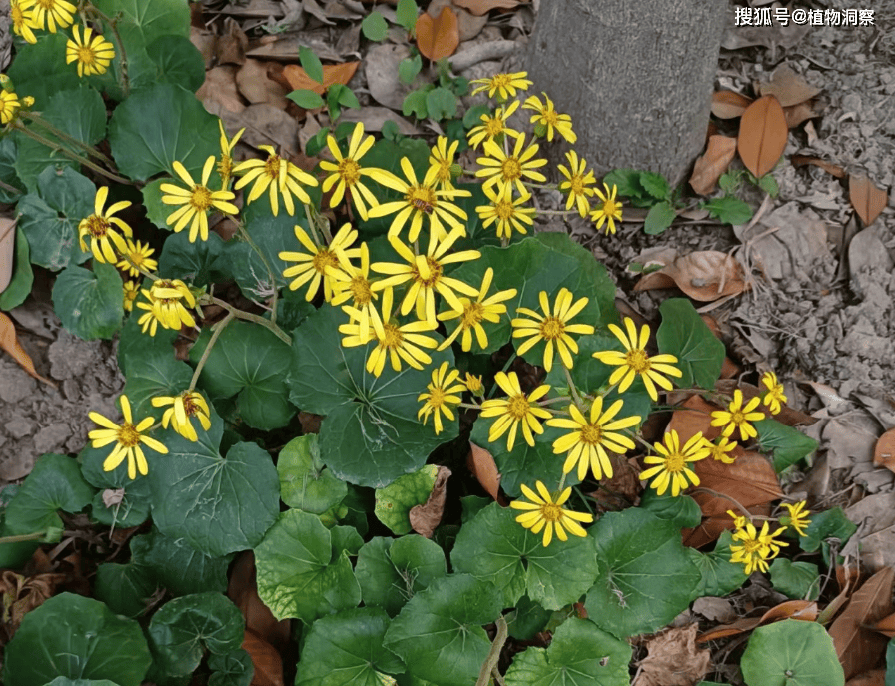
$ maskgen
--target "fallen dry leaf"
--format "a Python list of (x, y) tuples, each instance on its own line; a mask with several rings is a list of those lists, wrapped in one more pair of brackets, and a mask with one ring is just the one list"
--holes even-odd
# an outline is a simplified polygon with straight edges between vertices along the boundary
[(638, 458), (625, 458), (610, 452), (609, 456), (613, 471), (613, 477), (601, 480), (600, 488), (586, 494), (599, 506), (609, 510), (616, 510), (627, 506), (635, 502), (637, 497), (642, 491), (638, 476), (642, 470)]
[(446, 500), (447, 481), (452, 471), (444, 466), (438, 466), (438, 473), (431, 493), (426, 503), (414, 506), (409, 513), (409, 518), (412, 528), (417, 532), (427, 538), (431, 538), (442, 519)]
[(246, 629), (243, 642), (241, 647), (250, 655), (254, 666), (254, 675), (251, 682), (251, 686), (284, 686), (283, 667), (281, 655), (273, 646), (250, 629)]
[(696, 643), (702, 643), (735, 635), (752, 630), (761, 624), (761, 618), (742, 618), (728, 624), (715, 627), (703, 633), (696, 638)]
[(256, 574), (254, 555), (252, 551), (241, 552), (231, 570), (226, 594), (240, 610), (244, 616), (246, 628), (252, 631), (256, 636), (271, 645), (283, 649), (288, 645), (290, 638), (290, 620), (278, 621), (268, 607), (261, 601), (257, 591)]
[(810, 86), (801, 76), (785, 65), (781, 65), (773, 73), (770, 81), (760, 84), (759, 89), (762, 96), (774, 95), (782, 107), (790, 107), (806, 102), (820, 93), (821, 89)]
[(668, 431), (676, 430), (682, 443), (687, 441), (698, 432), (702, 432), (704, 438), (713, 440), (720, 435), (722, 427), (711, 427), (711, 413), (722, 409), (707, 402), (697, 393), (687, 398), (673, 413), (667, 428)]
[(852, 175), (849, 179), (849, 199), (865, 226), (870, 225), (879, 215), (886, 206), (888, 199), (887, 192), (874, 185), (867, 176), (862, 175), (858, 176)]
[(820, 115), (812, 109), (812, 102), (805, 102), (792, 106), (783, 108), (785, 119), (789, 129), (793, 129), (809, 119), (815, 118)]
[(692, 686), (703, 678), (709, 670), (711, 662), (710, 651), (696, 647), (697, 624), (691, 624), (687, 626), (672, 628), (648, 640), (646, 644), (648, 656), (639, 662), (638, 676), (631, 686)]
[(729, 119), (740, 117), (746, 109), (753, 101), (750, 99), (738, 93), (731, 91), (720, 91), (713, 93), (711, 111), (713, 115), (721, 119)]
[(635, 286), (634, 291), (640, 291), (669, 287), (667, 279), (671, 279), (676, 286), (690, 298), (704, 302), (711, 302), (720, 298), (740, 294), (746, 289), (745, 270), (737, 260), (726, 253), (718, 251), (698, 251), (682, 256), (676, 257), (673, 262), (656, 271), (644, 276)]
[(816, 157), (801, 155), (793, 155), (790, 159), (791, 164), (797, 168), (807, 165), (812, 165), (820, 168), (837, 178), (843, 178), (845, 175), (845, 171), (841, 166), (830, 163)]
[(56, 384), (49, 380), (37, 374), (32, 360), (18, 342), (14, 325), (10, 318), (5, 314), (0, 311), (0, 348), (7, 353), (30, 375), (34, 378), (56, 389)]
[(415, 26), (417, 42), (420, 52), (434, 62), (452, 55), (459, 44), (459, 33), (457, 16), (450, 7), (444, 7), (437, 19), (427, 13), (421, 14)]
[(709, 141), (705, 153), (696, 160), (693, 173), (689, 182), (694, 191), (699, 195), (708, 195), (713, 192), (720, 177), (726, 170), (736, 154), (736, 139), (724, 136), (714, 135), (709, 137)]
[(0, 217), (0, 293), (2, 293), (8, 286), (12, 278), (15, 258), (14, 243), (15, 243), (17, 219), (6, 217)]
[(729, 357), (725, 356), (719, 377), (721, 379), (731, 379), (739, 375), (741, 371), (741, 367), (731, 360)]
[(890, 638), (895, 638), (895, 612), (878, 621), (873, 628)]
[(887, 430), (877, 441), (874, 452), (874, 465), (885, 467), (892, 471), (895, 471), (895, 428)]
[(512, 9), (526, 0), (452, 0), (453, 4), (464, 9), (477, 16), (481, 16), (494, 9)]
[(331, 65), (323, 65), (323, 72), (324, 78), (322, 84), (310, 78), (302, 67), (295, 65), (286, 65), (283, 70), (283, 76), (289, 84), (293, 90), (311, 90), (318, 94), (322, 95), (326, 89), (335, 84), (347, 85), (355, 73), (361, 62), (357, 61)]
[(246, 59), (243, 65), (237, 72), (235, 76), (236, 83), (241, 94), (250, 104), (268, 103), (280, 109), (286, 109), (289, 101), (285, 98), (286, 90), (280, 83), (268, 78), (268, 67), (266, 63), (255, 59)]
[(495, 461), (489, 451), (470, 442), (470, 452), (467, 459), (467, 466), (487, 493), (495, 500), (500, 502), (502, 497), (499, 491), (500, 475), (497, 469)]
[(886, 669), (877, 669), (863, 673), (848, 680), (845, 686), (886, 686)]
[(246, 107), (239, 93), (235, 77), (238, 67), (232, 66), (218, 66), (206, 72), (205, 81), (195, 95), (210, 113), (223, 117), (224, 111), (236, 114), (243, 112)]
[(693, 469), (700, 479), (700, 486), (719, 493), (722, 497), (699, 491), (692, 494), (706, 517), (722, 515), (730, 519), (726, 514), (727, 509), (738, 510), (732, 500), (738, 501), (744, 507), (749, 508), (783, 498), (773, 466), (764, 456), (752, 451), (745, 451), (731, 465), (712, 459), (702, 459), (695, 463)]
[(767, 95), (753, 102), (742, 115), (737, 143), (738, 152), (746, 168), (757, 177), (761, 177), (773, 169), (783, 153), (787, 142), (788, 128), (781, 105), (773, 95)]
[(249, 42), (247, 36), (238, 23), (230, 16), (224, 22), (224, 34), (219, 36), (215, 44), (215, 63), (219, 65), (230, 64), (240, 66), (244, 64), (246, 59), (246, 51)]
[(701, 615), (710, 621), (715, 622), (728, 623), (734, 621), (737, 617), (737, 613), (730, 600), (720, 597), (704, 596), (693, 601), (692, 608), (693, 612)]
[(818, 616), (818, 606), (816, 602), (806, 600), (798, 599), (783, 602), (765, 612), (760, 621), (764, 624), (785, 619), (797, 619), (807, 621), (815, 621)]
[(0, 604), (3, 608), (4, 618), (2, 625), (3, 633), (3, 644), (7, 643), (17, 630), (24, 616), (32, 610), (38, 607), (55, 594), (56, 587), (67, 579), (64, 573), (42, 573), (27, 578), (10, 570), (4, 570), (0, 576)]

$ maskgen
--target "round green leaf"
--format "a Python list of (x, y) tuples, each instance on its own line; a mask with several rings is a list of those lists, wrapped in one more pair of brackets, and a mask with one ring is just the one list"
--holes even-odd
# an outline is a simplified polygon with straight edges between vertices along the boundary
[(85, 679), (71, 679), (67, 677), (58, 677), (45, 686), (118, 686), (118, 684), (106, 679), (99, 680)]
[(115, 615), (103, 602), (66, 592), (49, 599), (26, 615), (16, 633), (5, 649), (4, 682), (7, 686), (41, 686), (60, 676), (76, 679), (112, 680), (121, 686), (139, 686), (152, 661), (146, 641), (137, 622)]
[(157, 73), (156, 82), (176, 84), (193, 92), (197, 91), (204, 83), (205, 75), (205, 66), (203, 57), (199, 51), (186, 36), (178, 35), (161, 35), (146, 47), (147, 54), (157, 67)]
[(430, 117), (438, 121), (451, 118), (456, 116), (457, 108), (457, 98), (448, 88), (437, 87), (426, 93), (426, 108)]
[(726, 529), (719, 537), (712, 552), (708, 553), (702, 553), (692, 548), (685, 549), (701, 574), (701, 581), (694, 591), (693, 598), (708, 596), (720, 597), (725, 596), (742, 586), (748, 578), (741, 563), (730, 563), (731, 552), (730, 547), (732, 540), (732, 532)]
[(377, 11), (372, 11), (362, 22), (361, 26), (365, 37), (370, 40), (380, 42), (386, 38), (388, 30), (388, 26), (386, 21), (382, 14)]
[(205, 591), (215, 591), (224, 592), (227, 588), (227, 570), (233, 558), (232, 554), (216, 557), (212, 557), (193, 548), (182, 539), (166, 536), (156, 529), (150, 533), (137, 536), (131, 539), (130, 546), (132, 557), (132, 563), (148, 569), (155, 582), (174, 596), (188, 595)]
[(322, 514), (342, 501), (348, 493), (347, 484), (333, 476), (329, 469), (325, 468), (320, 460), (316, 434), (308, 434), (293, 439), (279, 453), (277, 467), (280, 483), (281, 498), (287, 505), (315, 514)]
[(534, 684), (567, 684), (577, 686), (629, 686), (628, 666), (632, 652), (627, 642), (613, 637), (600, 629), (591, 621), (571, 617), (562, 623), (554, 633), (551, 643), (546, 649), (530, 647), (515, 656), (505, 676), (507, 686), (530, 686)]
[(469, 573), (477, 578), (489, 581), (502, 591), (504, 607), (512, 607), (524, 594), (548, 610), (557, 610), (576, 601), (592, 586), (597, 575), (598, 568), (593, 538), (570, 536), (566, 542), (555, 538), (546, 548), (542, 544), (542, 536), (533, 534), (515, 521), (518, 511), (491, 503), (461, 528), (451, 553), (452, 566), (456, 571)]
[(314, 622), (306, 637), (298, 667), (297, 686), (381, 686), (382, 682), (377, 678), (377, 672), (395, 674), (404, 673), (404, 666), (398, 657), (383, 647), (383, 640), (391, 620), (382, 609), (373, 607), (344, 610), (334, 615), (323, 617)]
[(208, 681), (208, 686), (250, 686), (254, 677), (254, 667), (252, 659), (248, 652), (240, 647), (228, 653), (211, 655), (208, 661), (208, 666), (213, 671)]
[(123, 392), (130, 401), (134, 417), (156, 416), (160, 418), (165, 408), (154, 408), (151, 403), (152, 397), (175, 396), (187, 389), (190, 383), (193, 371), (186, 363), (175, 359), (173, 351), (159, 352), (145, 349), (128, 356), (124, 361), (128, 371), (126, 383)]
[(805, 536), (799, 538), (799, 544), (804, 552), (814, 552), (823, 546), (823, 554), (822, 559), (826, 560), (830, 559), (827, 549), (828, 544), (825, 542), (829, 539), (837, 539), (838, 543), (837, 549), (841, 550), (843, 546), (857, 529), (856, 525), (848, 519), (841, 507), (836, 507), (817, 513), (812, 513), (810, 523), (807, 528)]
[(793, 562), (786, 558), (776, 558), (770, 566), (769, 570), (772, 586), (776, 590), (793, 599), (817, 600), (820, 588), (819, 569), (816, 564), (801, 561)]
[(346, 550), (335, 556), (330, 532), (316, 515), (292, 509), (283, 513), (255, 550), (259, 596), (278, 619), (297, 618), (309, 623), (324, 615), (357, 606), (361, 599), (361, 591)]
[(660, 519), (667, 520), (681, 528), (697, 527), (702, 519), (701, 509), (694, 499), (686, 495), (672, 496), (668, 494), (660, 496), (652, 489), (647, 489), (644, 493), (640, 504), (644, 509), (650, 512)]
[(412, 531), (412, 527), (409, 517), (410, 510), (415, 506), (425, 504), (430, 496), (435, 483), (438, 471), (438, 465), (427, 465), (418, 471), (403, 475), (387, 486), (376, 490), (376, 503), (374, 512), (379, 519), (395, 533), (399, 535), (406, 534)]
[[(93, 497), (90, 515), (99, 523), (121, 528), (137, 526), (148, 519), (151, 505), (151, 491), (148, 477), (138, 474), (136, 479), (130, 480), (125, 469), (116, 469), (108, 472), (103, 469), (103, 463), (110, 453), (111, 447), (94, 448), (89, 441), (78, 456), (81, 466), (81, 472), (85, 480), (99, 490)], [(107, 505), (104, 497), (108, 489), (118, 491), (115, 496), (121, 500)], [(149, 456), (153, 455), (155, 451), (150, 451)]]
[(0, 202), (12, 204), (16, 203), (21, 195), (25, 192), (23, 183), (18, 179), (15, 169), (15, 164), (17, 160), (17, 142), (19, 135), (13, 134), (0, 138), (0, 180), (15, 190), (9, 190), (0, 187)]
[(67, 330), (86, 341), (100, 338), (109, 339), (120, 329), (124, 312), (123, 305), (123, 284), (119, 273), (114, 265), (94, 262), (94, 271), (75, 266), (68, 266), (58, 277), (53, 289), (54, 310)]
[(502, 610), (501, 595), (494, 586), (465, 574), (455, 574), (435, 581), (424, 591), (414, 596), (392, 622), (386, 633), (385, 646), (403, 659), (411, 676), (434, 682), (440, 686), (467, 686), (476, 680), (482, 664), (489, 652), (491, 644), (481, 626), (495, 620)]
[(753, 632), (741, 660), (743, 676), (747, 686), (843, 686), (845, 682), (844, 674), (831, 638), (822, 625), (813, 622), (791, 619), (787, 619), (757, 629)]
[(165, 241), (159, 260), (158, 275), (163, 278), (181, 279), (196, 286), (200, 286), (228, 280), (223, 254), (225, 245), (218, 233), (210, 232), (207, 241), (198, 240), (194, 243), (189, 243), (189, 235), (186, 230), (168, 237)]
[(15, 243), (14, 268), (10, 282), (0, 294), (0, 310), (10, 310), (22, 304), (30, 292), (33, 282), (33, 273), (29, 257), (29, 247), (27, 238), (21, 228), (16, 227), (15, 232)]
[[(35, 98), (35, 110), (40, 111), (47, 107), (51, 98), (55, 94), (79, 87), (80, 82), (75, 65), (65, 63), (64, 59), (59, 57), (65, 55), (68, 38), (67, 32), (47, 33), (40, 31), (35, 34), (39, 40), (34, 45), (21, 43), (17, 45), (16, 56), (9, 68), (8, 75), (13, 81), (20, 97), (29, 95)], [(72, 116), (78, 116), (73, 111)]]
[(156, 585), (148, 569), (143, 566), (130, 562), (126, 564), (110, 563), (103, 563), (98, 566), (94, 587), (94, 593), (98, 599), (104, 602), (117, 614), (135, 618), (147, 610), (150, 598), (156, 589)]
[(152, 43), (157, 38), (168, 34), (188, 37), (190, 22), (189, 6), (180, 0), (97, 0), (94, 4), (109, 17), (121, 13), (117, 28), (123, 37), (139, 37), (144, 46)]
[(400, 537), (394, 542), (389, 550), (390, 559), (401, 577), (411, 581), (410, 593), (415, 593), (425, 589), (436, 579), (444, 577), (447, 573), (447, 567), (444, 550), (432, 540), (417, 534)]
[(663, 302), (660, 306), (662, 322), (656, 334), (657, 341), (660, 351), (664, 354), (672, 354), (678, 358), (677, 368), (682, 372), (682, 376), (675, 381), (680, 387), (687, 388), (696, 385), (702, 388), (712, 390), (719, 377), (725, 354), (724, 344), (717, 339), (696, 311), (689, 299), (673, 298)]
[(753, 424), (758, 434), (757, 438), (762, 451), (773, 453), (773, 465), (776, 472), (780, 472), (815, 451), (819, 445), (818, 441), (806, 435), (797, 429), (783, 424), (773, 419), (768, 418)]

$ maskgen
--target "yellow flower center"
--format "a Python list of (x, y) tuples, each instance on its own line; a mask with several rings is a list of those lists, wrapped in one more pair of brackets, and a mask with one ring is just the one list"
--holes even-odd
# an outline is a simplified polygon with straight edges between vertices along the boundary
[(128, 448), (136, 446), (140, 441), (140, 435), (135, 426), (124, 422), (119, 428), (117, 437), (118, 443)]
[(106, 236), (111, 226), (109, 222), (103, 217), (92, 213), (86, 220), (86, 231), (94, 238), (101, 238)]
[(384, 325), (384, 337), (381, 339), (380, 344), (387, 349), (397, 349), (401, 347), (403, 343), (403, 335), (398, 326), (390, 323)]
[(500, 201), (494, 205), (497, 217), (501, 220), (506, 221), (512, 218), (515, 212), (515, 208), (511, 201)]
[(645, 351), (641, 349), (636, 349), (628, 352), (625, 357), (625, 364), (637, 374), (642, 374), (646, 372), (650, 369), (650, 363), (649, 358)]
[(546, 317), (541, 323), (539, 328), (542, 337), (546, 340), (555, 340), (562, 337), (564, 334), (564, 325), (562, 321), (555, 317)]
[(495, 137), (504, 131), (504, 125), (502, 119), (499, 117), (488, 118), (485, 124), (485, 130), (490, 137)]
[(511, 78), (509, 74), (497, 74), (491, 79), (490, 86), (493, 88), (506, 88), (511, 82)]
[(522, 166), (518, 159), (514, 157), (508, 157), (501, 165), (501, 174), (506, 181), (514, 181), (521, 178)]
[(346, 158), (339, 163), (338, 169), (338, 173), (341, 179), (349, 186), (356, 184), (360, 178), (360, 167), (357, 162), (352, 159)]
[(88, 66), (93, 64), (95, 59), (95, 54), (93, 50), (90, 46), (86, 45), (81, 45), (78, 50), (78, 61), (83, 64), (88, 65)]
[(524, 393), (510, 398), (507, 407), (507, 412), (514, 420), (519, 421), (524, 419), (529, 414), (530, 408), (529, 402)]
[(684, 471), (685, 460), (683, 455), (679, 453), (673, 453), (667, 457), (665, 461), (665, 467), (668, 472), (677, 473)]
[(439, 162), (438, 170), (436, 176), (436, 180), (440, 182), (447, 182), (451, 180), (451, 169), (452, 163), (448, 160), (441, 159)]
[(280, 171), (281, 158), (276, 155), (270, 155), (264, 166), (266, 175), (272, 179), (278, 179)]
[(368, 279), (362, 275), (358, 275), (352, 278), (349, 287), (353, 296), (356, 307), (363, 307), (369, 304), (372, 300), (373, 293)]
[(412, 186), (407, 194), (406, 199), (408, 202), (416, 207), (420, 208), (420, 204), (430, 206), (434, 209), (437, 205), (437, 196), (433, 189), (423, 186)]
[(129, 255), (128, 259), (133, 266), (138, 267), (142, 266), (145, 258), (143, 254), (139, 252), (134, 252)]
[(549, 522), (555, 523), (560, 521), (562, 518), (562, 511), (561, 507), (555, 504), (549, 503), (541, 506), (540, 511), (543, 519)]
[(445, 402), (446, 392), (441, 388), (437, 387), (432, 389), (428, 403), (433, 408), (437, 409), (443, 406)]
[(411, 272), (413, 280), (419, 283), (426, 288), (432, 288), (438, 283), (442, 276), (443, 272), (443, 268), (441, 264), (431, 257), (427, 255), (426, 260), (430, 274), (427, 279), (422, 277), (416, 264), (412, 267)]
[(744, 551), (748, 554), (760, 554), (760, 550), (763, 546), (760, 540), (756, 539), (747, 539), (743, 541), (743, 545)]
[(464, 329), (472, 328), (480, 323), (483, 319), (484, 309), (482, 305), (477, 302), (467, 301), (463, 303), (463, 311), (461, 317), (461, 327)]
[(731, 417), (730, 422), (738, 426), (743, 424), (746, 420), (744, 414), (739, 411), (731, 413)]
[(193, 393), (188, 391), (181, 394), (181, 397), (185, 414), (189, 417), (195, 416), (201, 409), (201, 408), (195, 400)]
[(574, 195), (579, 195), (583, 194), (584, 190), (583, 178), (579, 175), (573, 175), (570, 180), (570, 193)]
[(608, 216), (614, 216), (619, 213), (621, 208), (621, 204), (614, 200), (606, 200), (603, 205), (603, 212)]
[(55, 4), (56, 0), (37, 0), (37, 5), (45, 10), (49, 10), (53, 9)]
[(129, 288), (125, 288), (124, 295), (125, 299), (131, 302), (135, 301), (138, 296), (139, 292), (136, 288), (131, 289)]
[(14, 27), (17, 32), (21, 31), (22, 26), (25, 20), (23, 10), (15, 3), (11, 8), (11, 17)]
[(581, 428), (580, 435), (581, 441), (589, 445), (597, 445), (602, 442), (603, 434), (602, 428), (598, 425), (587, 424)]
[(337, 268), (339, 265), (338, 259), (334, 252), (328, 249), (320, 249), (314, 256), (312, 264), (314, 269), (320, 274), (325, 276), (326, 274), (327, 267)]
[(189, 201), (192, 208), (198, 212), (205, 212), (211, 207), (213, 202), (212, 198), (212, 194), (210, 190), (204, 186), (200, 185), (195, 185), (192, 190), (192, 194)]
[(225, 185), (232, 175), (233, 162), (232, 157), (228, 154), (223, 154), (217, 165), (217, 170), (222, 179), (222, 180)]
[(548, 126), (555, 126), (558, 121), (558, 117), (557, 113), (553, 110), (545, 110), (542, 114), (542, 123)]

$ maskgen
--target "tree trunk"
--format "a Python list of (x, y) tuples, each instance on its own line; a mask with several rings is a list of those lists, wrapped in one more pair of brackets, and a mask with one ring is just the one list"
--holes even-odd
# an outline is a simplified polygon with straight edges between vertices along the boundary
[(534, 83), (531, 92), (546, 91), (560, 112), (570, 113), (578, 140), (574, 149), (592, 165), (598, 177), (617, 167), (660, 172), (674, 185), (681, 182), (693, 161), (703, 148), (710, 110), (710, 99), (729, 0), (565, 0), (541, 0), (534, 33), (526, 54), (529, 77)]

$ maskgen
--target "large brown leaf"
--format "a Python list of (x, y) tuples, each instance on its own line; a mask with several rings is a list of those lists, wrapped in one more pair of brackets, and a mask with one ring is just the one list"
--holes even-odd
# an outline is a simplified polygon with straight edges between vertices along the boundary
[(682, 256), (676, 257), (673, 262), (642, 278), (635, 286), (636, 291), (668, 287), (666, 277), (670, 278), (680, 290), (693, 299), (705, 302), (711, 302), (723, 297), (740, 294), (746, 289), (745, 270), (737, 260), (726, 253), (718, 251), (698, 251)]
[(694, 191), (699, 195), (708, 195), (713, 192), (720, 176), (727, 171), (729, 165), (736, 153), (736, 139), (718, 135), (709, 136), (709, 141), (705, 153), (696, 160), (693, 173), (689, 182)]
[(324, 80), (322, 84), (310, 78), (302, 67), (295, 65), (285, 65), (282, 75), (286, 80), (293, 90), (311, 90), (321, 95), (331, 86), (337, 83), (347, 86), (361, 62), (349, 62), (333, 65), (323, 65)]
[(51, 381), (37, 374), (32, 360), (18, 342), (14, 325), (10, 318), (5, 314), (0, 311), (0, 348), (10, 355), (15, 361), (19, 363), (28, 374), (50, 386), (56, 389), (56, 385)]
[(784, 497), (778, 483), (777, 475), (768, 459), (756, 452), (746, 451), (733, 463), (727, 464), (711, 459), (702, 459), (694, 464), (694, 470), (701, 480), (700, 486), (720, 494), (716, 495), (699, 491), (692, 494), (694, 498), (700, 506), (704, 515), (708, 517), (726, 515), (726, 511), (730, 509), (737, 511), (733, 499), (746, 508), (764, 504)]
[(439, 465), (436, 480), (431, 493), (426, 503), (414, 506), (409, 513), (410, 524), (414, 530), (427, 538), (431, 538), (442, 519), (446, 500), (447, 481), (452, 471), (444, 466)]
[(760, 85), (760, 92), (762, 96), (774, 95), (782, 107), (791, 107), (805, 102), (819, 94), (822, 90), (808, 84), (801, 76), (785, 65), (781, 65), (773, 73), (771, 80)]
[(416, 33), (418, 46), (421, 53), (432, 61), (437, 61), (453, 54), (459, 44), (459, 31), (456, 13), (448, 7), (444, 7), (437, 19), (427, 13), (421, 14), (416, 23)]
[(742, 618), (728, 624), (716, 626), (697, 637), (696, 642), (701, 643), (726, 637), (750, 631), (758, 626), (789, 618), (807, 621), (816, 621), (818, 614), (817, 602), (804, 600), (791, 600), (782, 603), (770, 609), (761, 618)]
[(763, 176), (773, 169), (783, 153), (787, 142), (788, 128), (784, 112), (776, 97), (769, 95), (756, 100), (746, 109), (741, 118), (737, 147), (740, 156), (748, 170), (757, 177)]
[(713, 115), (721, 119), (729, 119), (740, 117), (746, 109), (753, 101), (750, 99), (738, 93), (726, 90), (713, 93), (712, 99), (711, 110)]
[(698, 627), (696, 623), (681, 627), (674, 627), (654, 636), (645, 643), (649, 655), (638, 664), (638, 676), (631, 686), (691, 686), (701, 680), (709, 670), (711, 664), (710, 651), (696, 647), (696, 636)]
[(879, 215), (885, 207), (888, 201), (888, 196), (886, 191), (877, 187), (864, 175), (856, 176), (849, 177), (849, 199), (865, 226), (870, 225)]
[(885, 432), (877, 441), (874, 453), (874, 464), (878, 466), (884, 466), (895, 473), (895, 427)]
[(243, 642), (241, 647), (250, 655), (254, 668), (254, 675), (251, 682), (251, 686), (284, 686), (285, 682), (283, 672), (282, 656), (273, 646), (250, 629), (246, 629)]
[(470, 452), (467, 459), (467, 466), (488, 494), (495, 500), (505, 505), (505, 499), (500, 493), (500, 475), (493, 457), (489, 451), (470, 442)]

